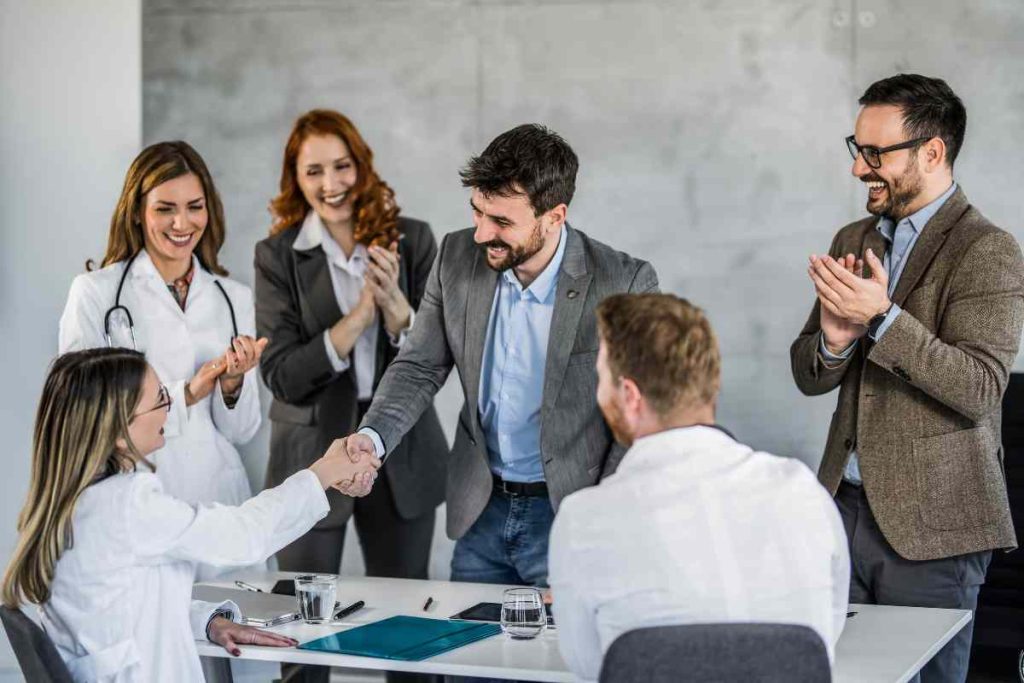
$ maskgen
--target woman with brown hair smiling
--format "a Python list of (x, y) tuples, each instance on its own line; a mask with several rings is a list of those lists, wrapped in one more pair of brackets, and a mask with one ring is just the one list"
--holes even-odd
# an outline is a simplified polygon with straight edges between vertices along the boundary
[(173, 404), (165, 429), (167, 444), (151, 458), (166, 492), (190, 503), (238, 504), (252, 496), (247, 477), (235, 445), (245, 443), (255, 434), (261, 418), (255, 369), (267, 340), (254, 340), (254, 312), (250, 288), (227, 277), (217, 258), (225, 237), (223, 207), (206, 165), (193, 147), (181, 141), (158, 143), (145, 148), (131, 164), (111, 222), (106, 252), (100, 268), (75, 277), (60, 324), (59, 352), (105, 346), (121, 346), (141, 351), (170, 392)]
[[(270, 409), (271, 449), (266, 485), (273, 487), (323, 454), (332, 441), (354, 431), (386, 366), (396, 356), (414, 319), (438, 247), (427, 223), (401, 216), (391, 188), (375, 172), (372, 152), (350, 120), (334, 110), (312, 110), (296, 120), (285, 148), (279, 194), (270, 204), (275, 220), (270, 237), (257, 244), (255, 258), (256, 319), (258, 332), (271, 340), (262, 358), (261, 373), (274, 398)], [(436, 508), (444, 499), (448, 446), (432, 408), (388, 458), (388, 465), (368, 496), (356, 500), (330, 491), (331, 513), (311, 531), (276, 554), (281, 570), (337, 572), (340, 566), (346, 523), (353, 514), (369, 575), (426, 579)], [(305, 669), (306, 680), (327, 679), (327, 672)]]

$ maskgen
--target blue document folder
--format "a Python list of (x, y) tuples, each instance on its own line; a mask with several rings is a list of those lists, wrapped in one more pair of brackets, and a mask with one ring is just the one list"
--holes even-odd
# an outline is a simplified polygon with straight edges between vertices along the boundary
[(432, 619), (408, 616), (396, 616), (298, 645), (299, 649), (312, 650), (404, 661), (419, 661), (494, 635), (502, 631), (498, 624)]

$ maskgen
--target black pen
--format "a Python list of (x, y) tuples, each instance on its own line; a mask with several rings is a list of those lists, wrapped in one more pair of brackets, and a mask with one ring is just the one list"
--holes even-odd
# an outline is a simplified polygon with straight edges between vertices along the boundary
[(263, 592), (262, 589), (252, 585), (239, 580), (236, 580), (234, 583), (239, 587), (249, 591), (256, 592)]
[(423, 607), (423, 611), (428, 611), (433, 602), (433, 598), (432, 597), (428, 597)]
[(334, 613), (332, 618), (335, 620), (339, 620), (349, 616), (365, 606), (365, 601), (360, 600), (345, 608), (341, 609)]

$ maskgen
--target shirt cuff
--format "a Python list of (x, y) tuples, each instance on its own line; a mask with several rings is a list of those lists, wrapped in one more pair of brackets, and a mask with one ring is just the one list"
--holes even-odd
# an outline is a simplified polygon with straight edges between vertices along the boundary
[(337, 374), (348, 370), (350, 366), (350, 362), (348, 358), (341, 358), (338, 354), (330, 338), (330, 328), (324, 331), (323, 335), (327, 356), (332, 367)]
[(857, 344), (856, 340), (845, 349), (838, 354), (834, 354), (828, 350), (824, 341), (824, 337), (823, 333), (819, 333), (819, 351), (824, 359), (829, 362), (840, 362), (849, 358)]
[(369, 436), (374, 445), (375, 451), (378, 458), (383, 462), (386, 452), (385, 447), (379, 434), (373, 429), (369, 427), (364, 427), (356, 433), (368, 435)]
[(235, 602), (228, 600), (218, 603), (193, 600), (190, 607), (190, 619), (193, 635), (196, 639), (203, 640), (208, 639), (208, 625), (216, 616), (224, 616), (236, 623), (241, 623), (242, 616), (240, 608)]
[(401, 330), (397, 336), (392, 336), (389, 332), (388, 336), (391, 344), (395, 349), (401, 348), (413, 326), (415, 319), (416, 313), (414, 309), (410, 309), (410, 318), (406, 327), (402, 330)]
[(897, 304), (893, 303), (885, 317), (872, 336), (871, 336), (872, 340), (876, 342), (881, 339), (885, 332), (892, 324), (902, 310)]

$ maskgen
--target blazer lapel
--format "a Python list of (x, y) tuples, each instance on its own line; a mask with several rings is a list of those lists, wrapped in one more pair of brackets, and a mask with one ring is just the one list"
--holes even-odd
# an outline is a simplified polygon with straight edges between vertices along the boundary
[[(554, 407), (559, 392), (561, 388), (580, 320), (586, 304), (588, 290), (593, 276), (588, 271), (582, 238), (576, 231), (567, 226), (567, 242), (556, 290), (554, 307), (550, 329), (545, 370), (542, 406), (546, 411)], [(545, 416), (542, 412), (542, 425)]]
[(484, 258), (478, 251), (473, 266), (473, 271), (470, 278), (465, 323), (465, 354), (466, 385), (465, 389), (469, 406), (469, 413), (474, 416), (474, 423), (479, 421), (479, 386), (483, 355), (490, 315), (498, 279), (498, 273), (486, 265)]
[(296, 269), (301, 293), (321, 329), (331, 326), (341, 318), (342, 314), (335, 296), (326, 257), (321, 247), (316, 247), (312, 249), (293, 252), (296, 260)]
[(959, 187), (955, 192), (924, 227), (909, 256), (909, 260), (904, 268), (892, 297), (893, 302), (901, 307), (930, 264), (945, 241), (949, 231), (959, 220), (969, 205), (962, 191)]

